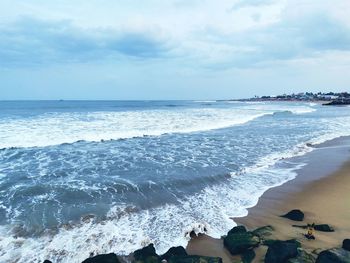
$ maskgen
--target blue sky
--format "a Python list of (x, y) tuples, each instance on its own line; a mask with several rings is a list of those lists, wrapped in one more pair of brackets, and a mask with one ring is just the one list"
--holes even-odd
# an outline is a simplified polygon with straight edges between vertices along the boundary
[(0, 99), (218, 99), (248, 97), (255, 95), (269, 95), (305, 91), (350, 91), (350, 0), (344, 0), (223, 0), (219, 1), (209, 0), (63, 0), (57, 1), (35, 0), (0, 0)]

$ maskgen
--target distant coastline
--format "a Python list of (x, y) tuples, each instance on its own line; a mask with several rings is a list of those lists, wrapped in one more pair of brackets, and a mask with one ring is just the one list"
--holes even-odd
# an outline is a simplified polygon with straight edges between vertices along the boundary
[(257, 96), (250, 98), (234, 100), (231, 101), (241, 101), (245, 102), (249, 101), (251, 102), (272, 101), (276, 101), (280, 102), (282, 101), (299, 102), (297, 101), (306, 102), (310, 102), (319, 103), (323, 105), (350, 105), (350, 93), (346, 92), (337, 93), (333, 92), (326, 93), (322, 93), (302, 92), (304, 93), (276, 95)]

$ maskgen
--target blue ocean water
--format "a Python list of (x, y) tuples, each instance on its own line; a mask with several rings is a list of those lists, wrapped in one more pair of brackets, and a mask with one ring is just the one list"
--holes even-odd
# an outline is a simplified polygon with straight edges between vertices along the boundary
[(113, 251), (120, 254), (127, 254), (147, 243), (153, 242), (160, 253), (174, 245), (185, 245), (188, 239), (186, 233), (193, 229), (198, 232), (207, 230), (210, 235), (219, 237), (236, 224), (228, 218), (246, 215), (248, 207), (254, 206), (264, 191), (294, 178), (295, 172), (302, 164), (293, 164), (286, 158), (304, 154), (314, 149), (308, 143), (318, 143), (344, 135), (350, 135), (350, 107), (326, 107), (312, 103), (288, 102), (279, 103), (265, 102), (201, 101), (5, 101), (0, 104), (0, 262), (9, 262), (15, 258), (20, 262), (40, 262), (46, 257), (58, 262), (71, 262), (72, 257), (78, 261), (85, 258), (92, 252), (103, 253)]

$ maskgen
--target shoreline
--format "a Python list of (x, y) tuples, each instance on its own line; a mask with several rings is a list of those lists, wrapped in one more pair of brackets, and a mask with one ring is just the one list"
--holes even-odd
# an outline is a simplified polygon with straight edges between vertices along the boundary
[[(248, 209), (248, 216), (233, 218), (235, 223), (246, 226), (249, 231), (267, 225), (272, 225), (274, 229), (272, 236), (273, 239), (283, 240), (296, 239), (301, 242), (304, 248), (310, 251), (317, 249), (327, 249), (340, 246), (343, 239), (349, 238), (350, 228), (345, 225), (350, 219), (350, 136), (336, 138), (317, 145), (309, 145), (315, 149), (302, 155), (279, 160), (287, 169), (289, 165), (302, 164), (295, 170), (296, 178), (269, 189), (262, 194), (256, 205)], [(240, 256), (232, 256), (223, 244), (223, 240), (204, 235), (199, 235), (188, 242), (186, 249), (187, 253), (192, 256), (196, 255), (219, 258), (225, 263), (240, 262)], [(317, 241), (309, 241), (304, 238), (305, 229), (293, 228), (291, 224), (305, 224), (314, 222), (318, 224), (329, 224), (335, 228), (336, 233), (317, 233)], [(302, 209), (306, 216), (304, 222), (293, 222), (279, 216), (293, 209)], [(267, 246), (261, 245), (255, 250), (256, 256), (254, 262), (261, 262), (267, 252)], [(322, 213), (322, 206), (334, 205), (333, 217), (328, 217), (327, 213)], [(125, 256), (120, 256), (121, 262), (131, 262), (132, 254)], [(337, 188), (336, 195), (330, 200), (326, 200), (332, 193), (334, 188)], [(343, 198), (349, 202), (345, 203), (338, 202)], [(323, 193), (328, 190), (328, 196)]]
[[(250, 230), (270, 224), (274, 229), (271, 238), (283, 240), (294, 239), (298, 240), (307, 251), (311, 252), (317, 249), (328, 249), (341, 246), (341, 242), (350, 235), (350, 192), (350, 137), (341, 137), (316, 145), (313, 151), (298, 157), (293, 157), (288, 161), (307, 164), (298, 170), (296, 178), (281, 185), (267, 190), (259, 199), (258, 203), (253, 207), (248, 209), (248, 216), (233, 219), (237, 225), (244, 225)], [(204, 235), (192, 239), (187, 246), (187, 252), (192, 255), (196, 254), (221, 257), (224, 263), (240, 260), (240, 256), (232, 256), (223, 245), (222, 239), (217, 239)], [(328, 224), (335, 228), (335, 232), (329, 233), (315, 232), (316, 240), (309, 241), (303, 236), (305, 229), (292, 227), (292, 225), (305, 225), (309, 223)], [(295, 222), (279, 216), (293, 209), (301, 209), (305, 214), (304, 222)], [(255, 250), (256, 256), (254, 262), (261, 262), (266, 253), (267, 247), (261, 246)]]

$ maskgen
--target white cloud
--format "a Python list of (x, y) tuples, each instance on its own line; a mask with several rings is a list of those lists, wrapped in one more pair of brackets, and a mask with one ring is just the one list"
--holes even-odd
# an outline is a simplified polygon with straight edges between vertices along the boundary
[[(77, 0), (48, 1), (44, 0), (2, 0), (0, 12), (0, 67), (28, 68), (34, 64), (38, 67), (45, 65), (72, 67), (72, 63), (104, 66), (118, 70), (127, 65), (128, 71), (122, 71), (125, 77), (123, 82), (127, 82), (128, 72), (163, 72), (166, 65), (171, 71), (164, 80), (158, 82), (174, 81), (169, 77), (172, 73), (181, 75), (185, 72), (187, 81), (191, 75), (198, 77), (233, 70), (263, 70), (281, 66), (306, 70), (315, 63), (326, 67), (325, 60), (334, 63), (343, 55), (343, 70), (348, 62), (350, 45), (350, 17), (347, 12), (350, 8), (350, 1), (346, 0), (323, 1), (315, 0), (225, 0), (220, 1), (208, 0), (146, 0), (93, 0), (89, 1)], [(148, 69), (139, 71), (140, 66)], [(246, 76), (239, 71), (242, 77)]]
[[(21, 52), (31, 55), (26, 59), (44, 59), (50, 53), (54, 62), (58, 53), (63, 61), (62, 53), (68, 53), (69, 57), (82, 61), (92, 59), (98, 56), (102, 59), (115, 51), (133, 57), (157, 57), (172, 48), (172, 56), (187, 58), (195, 63), (212, 65), (216, 63), (230, 65), (234, 67), (248, 67), (266, 60), (290, 59), (299, 56), (309, 56), (316, 52), (331, 49), (349, 49), (349, 29), (342, 20), (337, 19), (335, 15), (341, 13), (334, 5), (323, 2), (307, 0), (288, 1), (264, 0), (235, 1), (233, 13), (227, 11), (232, 5), (232, 1), (226, 0), (219, 2), (206, 0), (202, 1), (183, 1), (179, 0), (167, 1), (154, 0), (144, 1), (128, 1), (124, 0), (108, 1), (69, 1), (51, 2), (40, 0), (25, 1), (11, 0), (12, 12), (7, 13), (6, 8), (1, 11), (8, 18), (1, 29), (3, 61), (7, 57), (11, 58), (11, 54), (22, 56)], [(339, 6), (346, 5), (345, 1), (337, 0)], [(10, 5), (9, 1), (5, 0), (5, 7)], [(253, 11), (243, 7), (255, 7)], [(32, 19), (22, 19), (27, 15)], [(15, 39), (19, 40), (13, 45)]]

